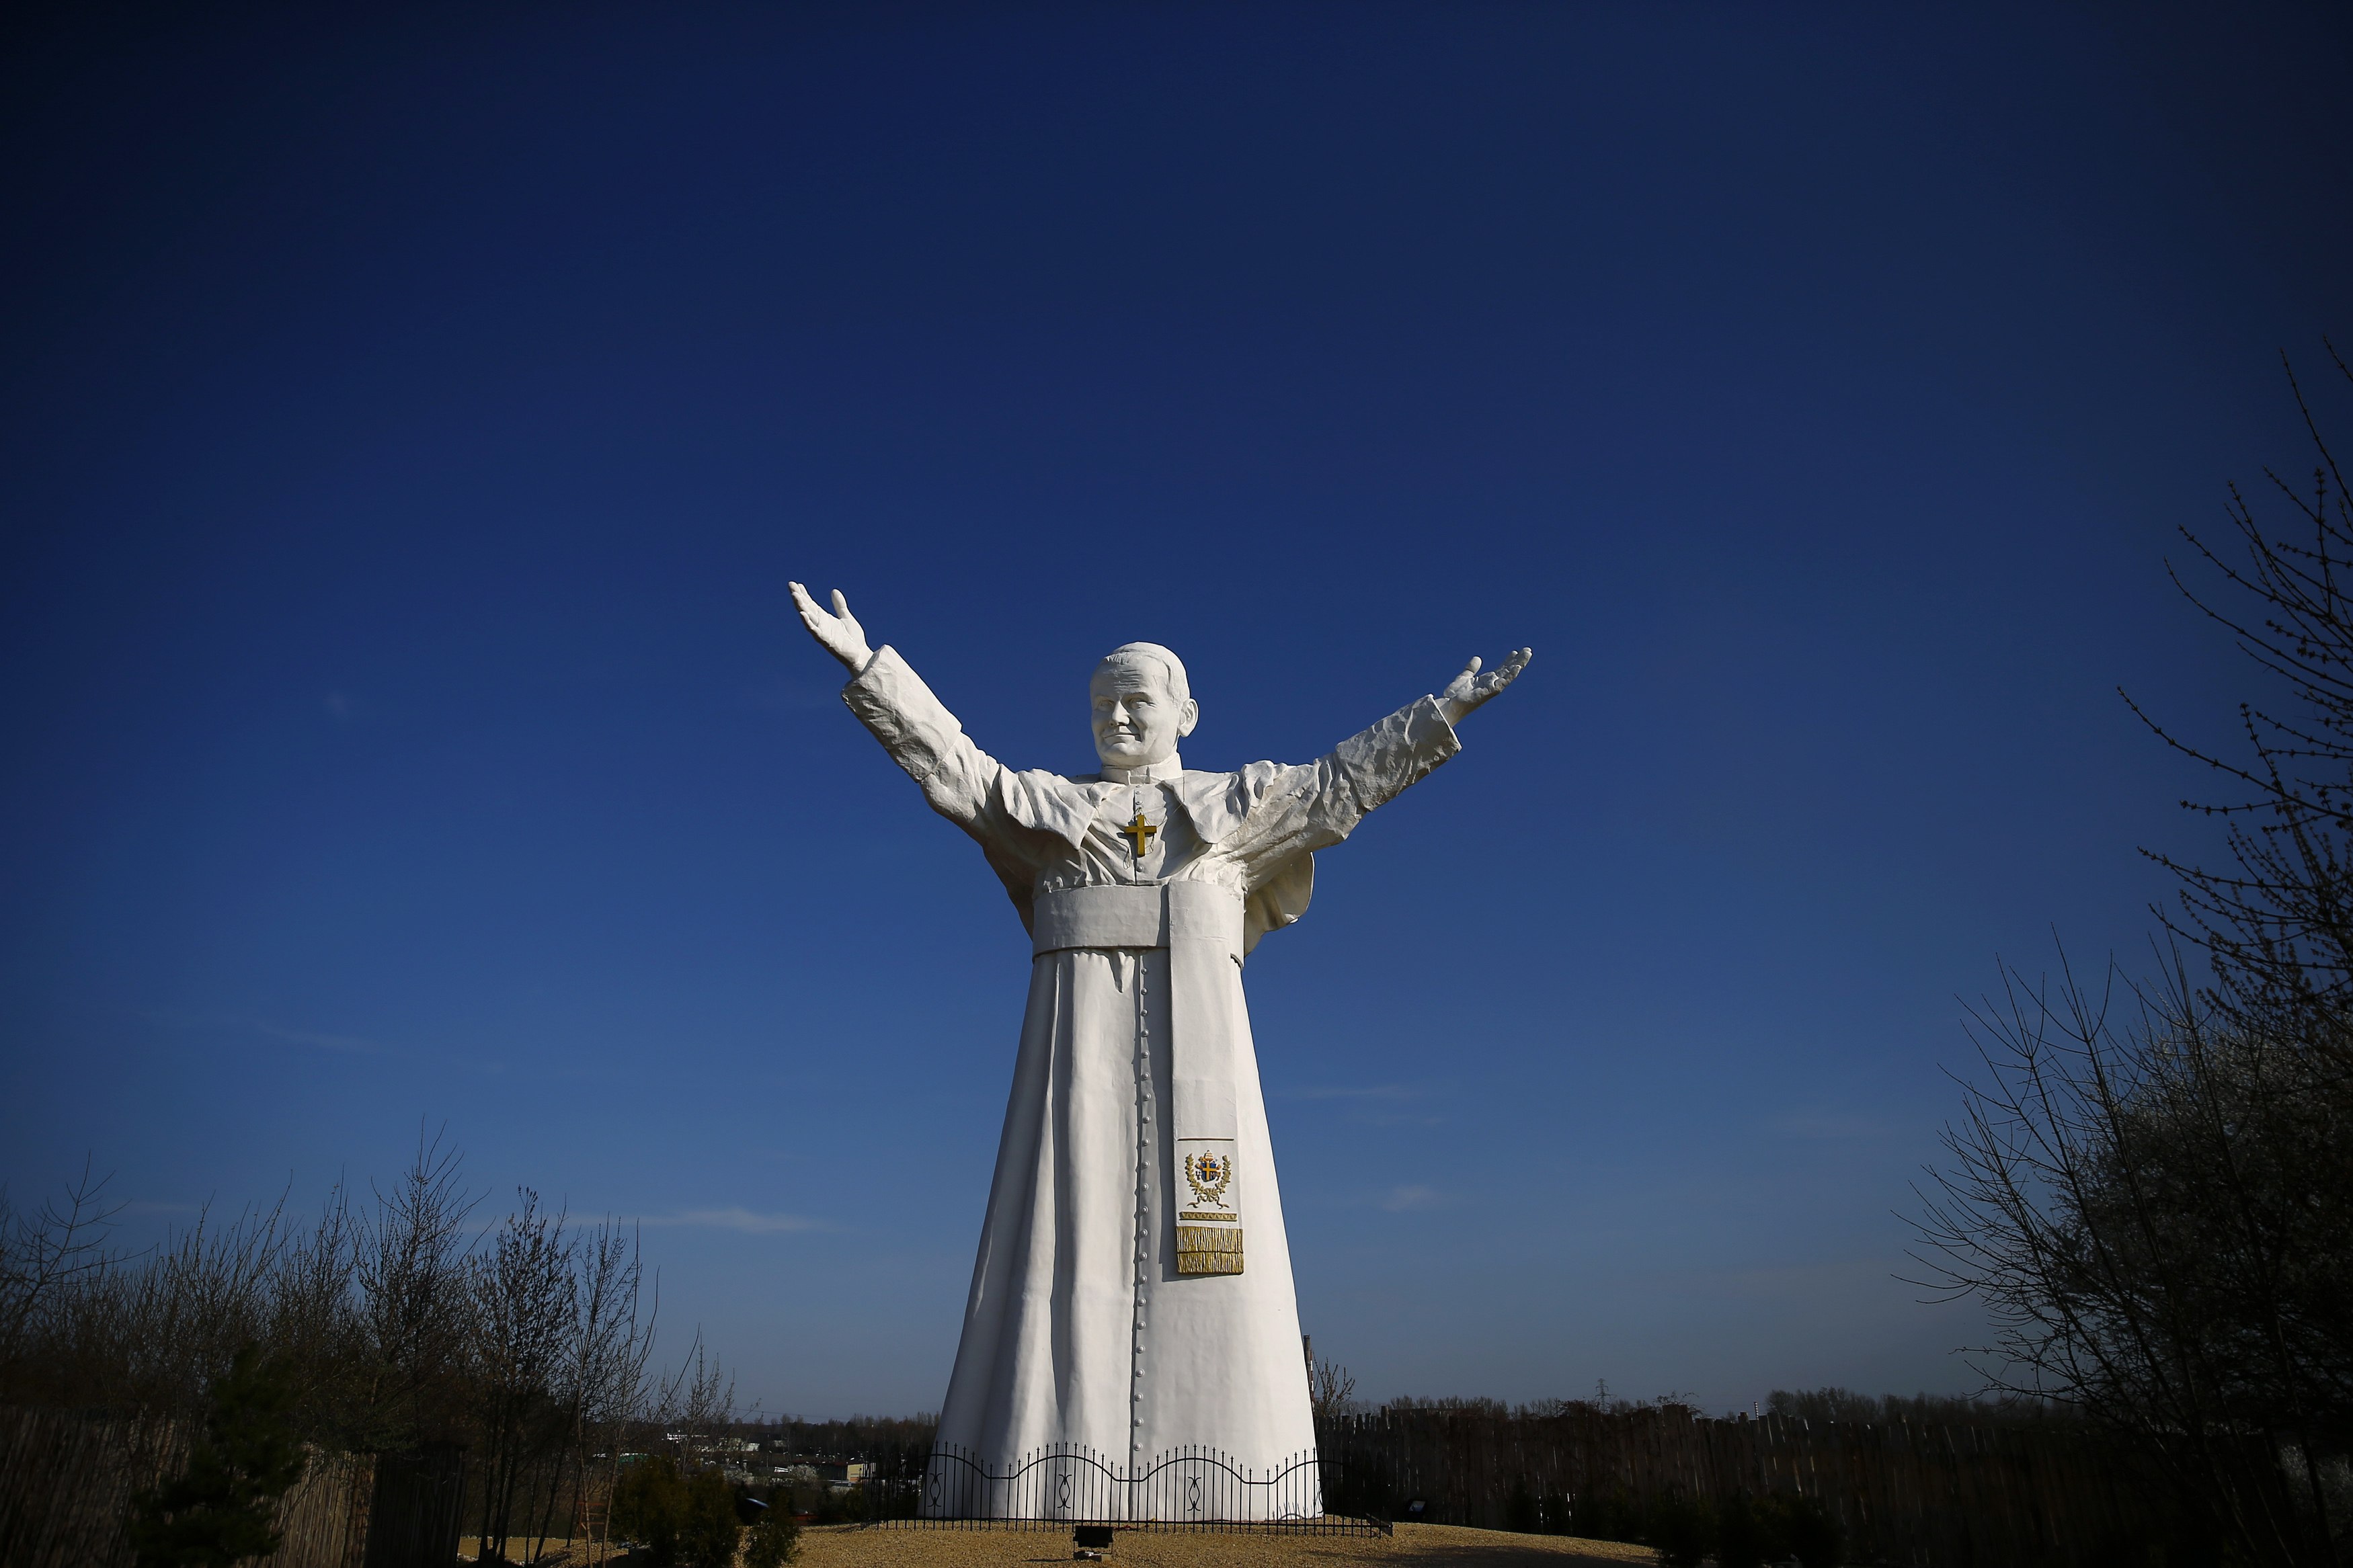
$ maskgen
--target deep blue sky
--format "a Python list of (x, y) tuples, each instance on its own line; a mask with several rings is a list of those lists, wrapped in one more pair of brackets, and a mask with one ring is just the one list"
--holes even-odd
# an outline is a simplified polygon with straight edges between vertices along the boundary
[(1907, 1185), (1955, 1101), (1960, 1007), (2007, 958), (2138, 952), (2164, 880), (2136, 849), (2207, 844), (2173, 802), (2200, 783), (2136, 725), (2115, 689), (2218, 739), (2247, 682), (2163, 577), (2176, 526), (2218, 524), (2226, 481), (2308, 464), (2276, 356), (2353, 339), (2353, 110), (2341, 8), (1454, 5), (224, 8), (197, 22), (76, 6), (14, 26), (0, 79), (0, 1175), (22, 1200), (95, 1158), (143, 1237), (198, 1206), (393, 1174), (425, 1125), (446, 1126), (479, 1183), (644, 1219), (672, 1352), (696, 1322), (769, 1411), (934, 1408), (945, 1383), (1011, 1065), (1027, 949), (994, 879), (849, 716), (783, 585), (840, 586), (995, 752), (1019, 765), (1088, 768), (1082, 680), (1107, 646), (1150, 637), (1184, 653), (1204, 710), (1193, 765), (1304, 758), (1444, 680), (1467, 655), (1535, 645), (1531, 674), (1465, 726), (1465, 753), (1323, 859), (1311, 918), (1261, 947), (1249, 974), (1308, 1330), (1376, 1395), (1690, 1392), (1726, 1408), (1779, 1384), (1965, 1390), (1973, 1319), (1897, 1283)]

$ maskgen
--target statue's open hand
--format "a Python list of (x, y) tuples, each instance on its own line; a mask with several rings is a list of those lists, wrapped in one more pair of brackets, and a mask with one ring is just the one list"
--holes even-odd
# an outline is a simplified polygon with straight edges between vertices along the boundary
[(1473, 656), (1464, 668), (1436, 699), (1449, 725), (1459, 723), (1464, 716), (1496, 695), (1519, 676), (1532, 659), (1532, 648), (1524, 647), (1510, 654), (1503, 664), (1482, 674), (1482, 660)]
[(788, 584), (793, 601), (806, 627), (819, 644), (854, 673), (863, 670), (873, 656), (859, 622), (849, 611), (844, 595), (839, 590), (832, 591), (833, 612), (829, 614), (818, 605), (803, 584), (796, 582)]

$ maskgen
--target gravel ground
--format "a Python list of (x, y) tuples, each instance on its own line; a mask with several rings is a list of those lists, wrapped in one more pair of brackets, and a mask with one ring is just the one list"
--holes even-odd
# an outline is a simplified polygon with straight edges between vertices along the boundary
[[(1135, 1568), (1327, 1568), (1357, 1563), (1398, 1564), (1401, 1568), (1567, 1568), (1584, 1563), (1655, 1563), (1656, 1555), (1649, 1547), (1437, 1525), (1398, 1524), (1393, 1538), (1118, 1532), (1105, 1561)], [(878, 1568), (895, 1563), (922, 1568), (979, 1568), (1071, 1562), (1073, 1546), (1068, 1534), (980, 1531), (934, 1531), (830, 1527), (805, 1530), (796, 1568)]]

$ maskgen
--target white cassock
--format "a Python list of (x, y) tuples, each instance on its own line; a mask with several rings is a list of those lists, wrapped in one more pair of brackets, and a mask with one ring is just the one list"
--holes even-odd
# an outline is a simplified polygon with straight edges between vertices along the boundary
[(843, 697), (941, 813), (976, 838), (1031, 932), (1035, 955), (1021, 1040), (955, 1368), (942, 1411), (938, 1444), (988, 1470), (1009, 1474), (1045, 1450), (1083, 1450), (1134, 1476), (1186, 1451), (1214, 1450), (1234, 1467), (1266, 1474), (1312, 1457), (1315, 1440), (1287, 1241), (1240, 967), (1262, 934), (1299, 919), (1312, 893), (1313, 853), (1344, 840), (1363, 817), (1455, 753), (1460, 744), (1434, 699), (1425, 697), (1303, 766), (1255, 763), (1231, 773), (1186, 770), (1180, 761), (1081, 777), (1009, 770), (977, 749), (908, 664), (886, 646), (847, 687)]

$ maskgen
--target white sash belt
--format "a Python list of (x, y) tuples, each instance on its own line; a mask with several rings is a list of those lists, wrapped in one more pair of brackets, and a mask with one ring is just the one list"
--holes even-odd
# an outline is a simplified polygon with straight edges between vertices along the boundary
[(1221, 944), (1229, 957), (1240, 958), (1242, 949), (1243, 900), (1233, 890), (1206, 881), (1189, 880), (1154, 885), (1099, 884), (1039, 893), (1033, 909), (1033, 954), (1074, 948), (1152, 949), (1172, 946), (1172, 938)]
[(1233, 1044), (1240, 998), (1233, 968), (1243, 953), (1243, 905), (1237, 891), (1200, 880), (1155, 885), (1102, 884), (1039, 893), (1033, 908), (1033, 953), (1086, 948), (1170, 951), (1172, 1126), (1178, 1194), (1177, 1266), (1179, 1274), (1240, 1274), (1242, 1270), (1237, 1109)]

